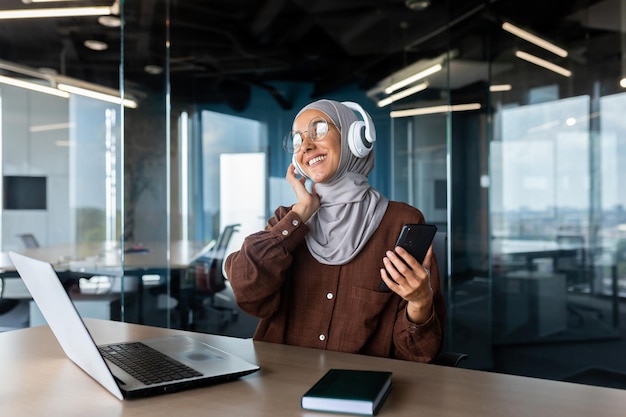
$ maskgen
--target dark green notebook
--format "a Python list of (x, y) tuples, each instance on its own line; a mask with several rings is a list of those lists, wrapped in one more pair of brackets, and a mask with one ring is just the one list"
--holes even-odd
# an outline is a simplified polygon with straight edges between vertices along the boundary
[(391, 372), (366, 370), (331, 369), (302, 396), (301, 403), (302, 408), (310, 410), (365, 415), (375, 415), (379, 409), (391, 388)]

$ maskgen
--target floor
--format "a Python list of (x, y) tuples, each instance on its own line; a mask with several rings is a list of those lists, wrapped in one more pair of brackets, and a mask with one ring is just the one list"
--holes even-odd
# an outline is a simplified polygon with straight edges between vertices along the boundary
[(569, 335), (565, 332), (559, 337), (539, 343), (502, 345), (493, 348), (494, 365), (489, 371), (525, 376), (626, 389), (626, 300), (621, 300), (619, 322), (615, 332), (606, 332), (602, 335), (602, 325), (594, 324), (594, 319), (589, 319), (587, 324), (592, 328), (585, 335), (594, 335), (594, 339), (584, 339), (571, 331)]
[(587, 294), (569, 293), (567, 299), (566, 328), (540, 337), (529, 337), (527, 332), (534, 330), (521, 327), (507, 341), (499, 343), (489, 342), (495, 339), (493, 328), (487, 325), (490, 321), (484, 319), (493, 315), (488, 291), (480, 287), (488, 283), (475, 282), (465, 290), (464, 300), (456, 300), (451, 326), (454, 330), (452, 344), (457, 350), (467, 352), (470, 358), (462, 363), (462, 367), (508, 374), (626, 389), (626, 298), (617, 300), (606, 297), (593, 297)]

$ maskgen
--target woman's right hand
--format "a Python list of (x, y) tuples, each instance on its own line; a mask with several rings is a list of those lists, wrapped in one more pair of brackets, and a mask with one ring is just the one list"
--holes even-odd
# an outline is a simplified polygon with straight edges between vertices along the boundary
[(299, 178), (296, 177), (295, 167), (293, 163), (289, 165), (287, 172), (286, 178), (292, 187), (296, 195), (298, 201), (293, 205), (292, 210), (300, 217), (301, 221), (306, 222), (318, 209), (320, 205), (320, 201), (319, 197), (315, 191), (315, 184), (313, 183), (310, 193), (305, 187), (306, 177), (302, 176)]

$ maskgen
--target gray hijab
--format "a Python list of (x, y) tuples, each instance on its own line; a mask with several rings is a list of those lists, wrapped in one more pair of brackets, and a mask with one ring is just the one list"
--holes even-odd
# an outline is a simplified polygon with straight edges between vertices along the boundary
[(367, 177), (374, 167), (374, 153), (370, 152), (365, 158), (356, 158), (349, 149), (347, 135), (350, 124), (359, 120), (355, 112), (338, 101), (320, 100), (305, 106), (298, 114), (310, 109), (316, 109), (326, 114), (334, 123), (341, 133), (341, 157), (337, 171), (327, 183), (316, 183), (315, 189), (320, 198), (320, 208), (306, 223), (310, 230), (305, 239), (310, 252), (320, 263), (331, 265), (341, 265), (349, 262), (358, 255), (380, 224), (388, 205), (388, 200), (370, 185)]

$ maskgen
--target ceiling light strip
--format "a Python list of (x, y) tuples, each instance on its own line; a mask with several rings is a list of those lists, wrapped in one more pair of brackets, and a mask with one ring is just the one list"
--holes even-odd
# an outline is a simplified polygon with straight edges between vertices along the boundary
[(44, 125), (32, 126), (29, 129), (29, 131), (35, 133), (39, 132), (43, 132), (57, 130), (66, 130), (71, 128), (75, 126), (74, 125), (73, 123), (66, 122), (64, 123), (57, 123)]
[(103, 93), (92, 90), (69, 85), (65, 84), (58, 84), (58, 89), (64, 91), (71, 93), (112, 103), (117, 104), (123, 104), (125, 107), (134, 108), (138, 107), (136, 101), (128, 99), (122, 99), (121, 97)]
[(44, 3), (61, 2), (72, 1), (76, 2), (80, 0), (22, 0), (22, 3), (28, 4), (31, 3)]
[(80, 7), (58, 8), (44, 8), (34, 9), (12, 10), (0, 10), (0, 20), (11, 19), (45, 18), (62, 17), (95, 16), (110, 15), (114, 13), (111, 6), (96, 6), (94, 7)]
[(438, 63), (401, 80), (390, 85), (384, 90), (386, 94), (390, 94), (402, 88), (426, 77), (442, 70), (443, 66), (439, 63)]
[(60, 97), (65, 98), (69, 98), (70, 94), (67, 92), (58, 90), (58, 89), (38, 84), (0, 75), (0, 83), (43, 93)]
[(424, 83), (419, 84), (404, 90), (398, 93), (393, 94), (385, 98), (378, 101), (377, 104), (378, 107), (383, 107), (388, 105), (394, 102), (424, 90), (428, 87), (428, 83), (424, 82)]
[(564, 58), (568, 56), (568, 53), (565, 49), (561, 48), (546, 40), (528, 32), (508, 22), (504, 22), (502, 25), (502, 29), (518, 37), (536, 45), (553, 53), (559, 56)]
[(559, 74), (566, 77), (571, 77), (572, 73), (571, 71), (543, 59), (530, 54), (523, 51), (516, 51), (515, 55), (520, 58), (534, 64)]
[(8, 61), (0, 60), (0, 69), (15, 73), (20, 74), (27, 77), (41, 79), (45, 80), (49, 82), (51, 77), (49, 73), (43, 73), (34, 69), (28, 67), (13, 63)]
[(494, 85), (490, 85), (489, 90), (491, 92), (500, 92), (511, 91), (512, 89), (512, 85), (510, 84), (492, 84)]
[(407, 109), (403, 110), (391, 111), (389, 116), (392, 118), (408, 117), (413, 116), (452, 112), (478, 110), (482, 107), (480, 103), (466, 103), (468, 104), (446, 105), (441, 105), (428, 107)]

